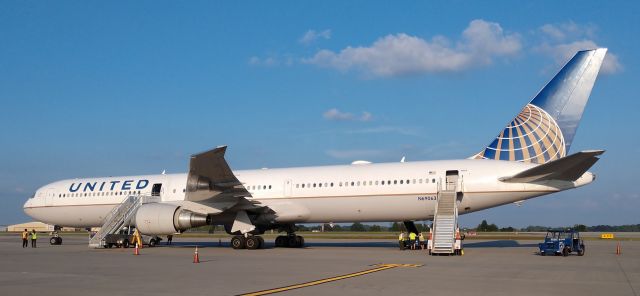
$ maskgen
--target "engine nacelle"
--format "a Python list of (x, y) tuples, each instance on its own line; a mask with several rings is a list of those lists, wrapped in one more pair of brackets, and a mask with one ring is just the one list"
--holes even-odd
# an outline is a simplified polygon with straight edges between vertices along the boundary
[(171, 234), (189, 229), (195, 227), (204, 226), (209, 224), (209, 219), (207, 215), (193, 212), (188, 210), (182, 209), (178, 206), (169, 204), (157, 203), (149, 203), (141, 206), (136, 212), (134, 220), (136, 227), (141, 233), (157, 235), (164, 234)]

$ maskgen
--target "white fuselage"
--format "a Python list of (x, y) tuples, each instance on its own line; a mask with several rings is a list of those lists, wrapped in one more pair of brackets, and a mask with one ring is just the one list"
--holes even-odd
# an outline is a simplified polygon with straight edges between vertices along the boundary
[[(445, 178), (446, 171), (457, 170), (459, 175), (457, 189), (463, 194), (458, 208), (461, 214), (493, 207), (584, 185), (593, 181), (594, 176), (588, 172), (575, 182), (509, 183), (499, 181), (500, 177), (510, 176), (536, 165), (506, 161), (465, 159), (459, 160), (372, 164), (233, 171), (236, 176), (253, 196), (246, 198), (275, 211), (276, 221), (286, 223), (363, 222), (422, 220), (431, 219), (434, 213), (439, 183)], [(24, 205), (25, 212), (37, 220), (56, 225), (74, 227), (87, 227), (100, 226), (108, 212), (123, 201), (130, 194), (159, 195), (163, 203), (178, 203), (185, 200), (185, 190), (187, 174), (168, 174), (63, 180), (42, 186)]]

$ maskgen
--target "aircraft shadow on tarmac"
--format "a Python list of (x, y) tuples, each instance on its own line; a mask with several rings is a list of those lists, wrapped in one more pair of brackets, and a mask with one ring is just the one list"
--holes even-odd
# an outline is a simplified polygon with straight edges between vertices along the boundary
[[(305, 242), (305, 248), (322, 247), (342, 247), (349, 248), (347, 247), (360, 248), (364, 247), (377, 248), (397, 248), (397, 243), (393, 242), (388, 242), (373, 241), (369, 242)], [(224, 241), (220, 243), (216, 241), (210, 242), (204, 242), (201, 241), (197, 242), (173, 242), (172, 245), (160, 244), (156, 247), (185, 247), (192, 248), (196, 246), (200, 248), (205, 248), (222, 247), (229, 248), (231, 243)], [(265, 249), (271, 249), (275, 247), (273, 242), (266, 242)]]
[[(379, 241), (363, 242), (340, 242), (305, 242), (305, 247), (309, 248), (318, 247), (333, 247), (356, 248), (368, 247), (369, 248), (398, 248), (397, 242), (383, 242)], [(493, 241), (469, 242), (464, 242), (463, 244), (465, 248), (532, 248), (537, 247), (537, 243), (527, 243), (523, 244), (513, 240), (495, 240)], [(229, 248), (230, 246), (229, 242), (218, 242), (214, 241), (210, 242), (175, 242), (171, 245), (160, 244), (158, 247), (186, 247), (191, 248), (197, 246), (200, 248), (205, 248), (222, 247)], [(275, 248), (274, 244), (271, 242), (266, 242), (265, 250)]]
[(465, 242), (464, 245), (465, 248), (515, 248), (520, 247), (525, 248), (538, 247), (537, 243), (522, 244), (517, 241), (513, 240), (495, 240), (493, 241), (469, 242)]

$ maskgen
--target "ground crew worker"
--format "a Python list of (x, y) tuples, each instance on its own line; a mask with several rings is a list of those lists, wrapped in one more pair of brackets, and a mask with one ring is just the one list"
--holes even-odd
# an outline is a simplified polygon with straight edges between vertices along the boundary
[(27, 229), (24, 229), (23, 233), (22, 231), (22, 247), (24, 248), (28, 247), (28, 241), (29, 233)]
[(415, 248), (416, 234), (414, 232), (410, 232), (409, 237), (411, 248), (413, 250), (415, 250)]
[(405, 233), (403, 232), (401, 232), (398, 238), (399, 240), (399, 245), (401, 250), (404, 250), (405, 248), (405, 242), (404, 244), (405, 238)]
[(37, 234), (35, 230), (36, 229), (33, 229), (31, 235), (31, 246), (32, 248), (36, 248)]
[(138, 245), (139, 248), (142, 248), (142, 241), (141, 236), (139, 232), (136, 227), (133, 235), (133, 239), (134, 243)]
[(172, 243), (172, 241), (173, 235), (167, 235), (167, 245), (171, 245)]
[(423, 251), (425, 247), (423, 232), (422, 234), (422, 231), (419, 235), (419, 241), (422, 242), (419, 246), (420, 246)]

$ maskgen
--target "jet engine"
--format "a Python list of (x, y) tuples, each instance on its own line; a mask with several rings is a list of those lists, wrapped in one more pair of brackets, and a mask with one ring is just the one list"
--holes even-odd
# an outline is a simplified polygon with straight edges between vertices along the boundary
[(164, 234), (172, 234), (177, 232), (181, 232), (190, 228), (208, 225), (210, 221), (210, 217), (205, 214), (197, 213), (183, 209), (179, 206), (169, 204), (157, 203), (143, 204), (137, 211), (134, 218), (134, 223), (136, 227), (141, 233), (157, 235)]

